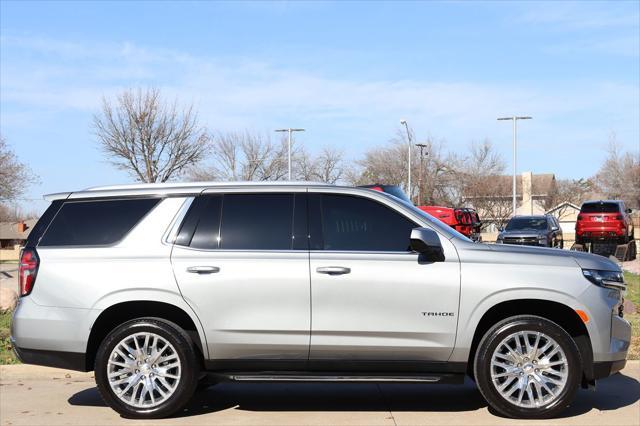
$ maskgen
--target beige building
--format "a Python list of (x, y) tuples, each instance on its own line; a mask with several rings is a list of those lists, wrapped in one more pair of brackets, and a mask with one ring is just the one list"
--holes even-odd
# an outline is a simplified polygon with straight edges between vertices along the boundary
[(29, 234), (36, 223), (38, 219), (30, 219), (25, 221), (13, 222), (0, 222), (0, 261), (9, 261), (18, 260), (20, 248), (25, 244)]
[(580, 207), (572, 203), (566, 201), (561, 203), (546, 211), (546, 214), (552, 215), (556, 217), (560, 223), (563, 234), (574, 234), (578, 215), (580, 211)]

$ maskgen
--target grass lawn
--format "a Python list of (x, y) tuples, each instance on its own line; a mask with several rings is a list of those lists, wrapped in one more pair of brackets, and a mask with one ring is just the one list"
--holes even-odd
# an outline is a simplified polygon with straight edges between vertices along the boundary
[(12, 313), (8, 311), (0, 312), (0, 365), (13, 364), (19, 363), (12, 350), (9, 337), (10, 335), (10, 325)]

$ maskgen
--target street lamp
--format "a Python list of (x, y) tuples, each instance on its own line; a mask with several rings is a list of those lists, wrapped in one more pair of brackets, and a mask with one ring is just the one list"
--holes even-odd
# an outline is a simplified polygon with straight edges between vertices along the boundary
[[(427, 149), (427, 145), (419, 143), (415, 145), (420, 148), (420, 159), (419, 182), (419, 186), (418, 205), (420, 205), (423, 201), (422, 197), (423, 195), (423, 181), (424, 159), (424, 154), (423, 152), (426, 147)], [(425, 154), (428, 155), (428, 152)]]
[(285, 129), (277, 129), (274, 131), (279, 132), (288, 132), (288, 180), (291, 181), (291, 159), (292, 137), (292, 132), (300, 132), (305, 131), (305, 129), (299, 128), (289, 128)]
[(411, 163), (412, 138), (409, 130), (408, 125), (406, 120), (402, 119), (400, 122), (401, 125), (404, 125), (407, 135), (408, 139), (408, 171), (407, 188), (409, 199), (411, 199)]
[(507, 120), (513, 120), (513, 183), (512, 181), (513, 189), (512, 202), (513, 216), (517, 215), (516, 214), (516, 177), (517, 169), (516, 165), (517, 157), (517, 120), (525, 120), (532, 119), (532, 117), (526, 116), (514, 116), (510, 117), (501, 117), (496, 119), (500, 121)]

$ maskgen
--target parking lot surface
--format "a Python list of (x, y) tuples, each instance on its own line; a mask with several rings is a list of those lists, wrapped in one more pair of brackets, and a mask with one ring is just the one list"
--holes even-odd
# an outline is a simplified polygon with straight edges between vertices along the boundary
[(123, 419), (103, 403), (95, 386), (92, 373), (79, 373), (56, 369), (24, 365), (0, 366), (0, 425), (114, 425), (118, 424), (201, 425), (397, 425), (459, 425), (464, 424), (485, 425), (538, 424), (585, 425), (640, 425), (640, 361), (630, 361), (622, 373), (599, 382), (597, 392), (580, 390), (575, 402), (560, 418), (549, 421), (516, 421), (497, 416), (489, 410), (473, 383), (468, 381), (464, 386), (393, 384), (245, 384), (228, 383), (219, 384), (197, 394), (184, 412), (174, 418), (148, 422)]

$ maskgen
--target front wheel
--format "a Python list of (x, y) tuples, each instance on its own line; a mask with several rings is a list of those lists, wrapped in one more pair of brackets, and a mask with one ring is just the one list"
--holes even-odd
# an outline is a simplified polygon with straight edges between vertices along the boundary
[(174, 323), (157, 318), (141, 318), (124, 323), (112, 331), (101, 344), (96, 357), (95, 368), (95, 376), (98, 389), (105, 402), (124, 417), (149, 419), (167, 417), (184, 407), (194, 393), (199, 377), (199, 365), (194, 347), (185, 331)]
[(582, 372), (582, 361), (577, 347), (571, 336), (562, 328), (553, 322), (541, 317), (529, 315), (522, 315), (505, 319), (486, 332), (479, 345), (474, 362), (474, 373), (479, 390), (490, 406), (503, 415), (515, 418), (536, 418), (541, 419), (554, 417), (568, 406), (575, 397)]

